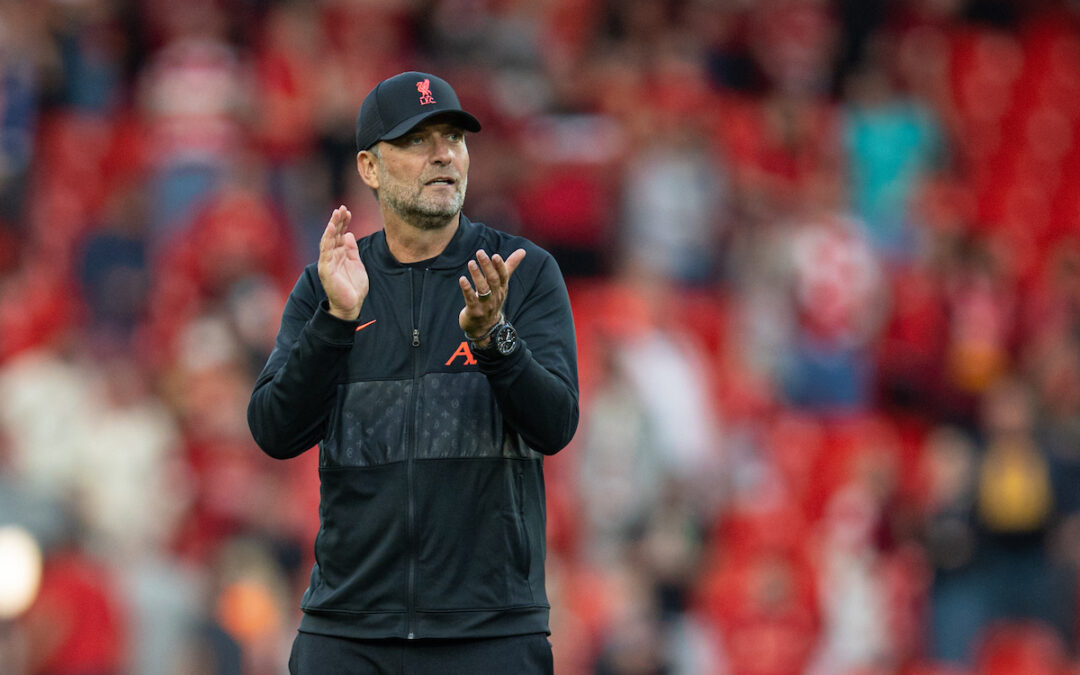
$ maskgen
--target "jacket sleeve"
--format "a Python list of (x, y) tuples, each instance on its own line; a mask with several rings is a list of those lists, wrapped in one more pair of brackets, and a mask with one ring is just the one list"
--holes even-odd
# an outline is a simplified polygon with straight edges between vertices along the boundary
[(335, 398), (335, 389), (353, 344), (356, 322), (340, 320), (329, 313), (313, 269), (309, 267), (298, 281), (288, 299), (274, 348), (254, 387), (248, 406), (248, 424), (254, 439), (261, 449), (273, 458), (286, 459), (299, 455), (323, 439), (329, 414)]
[[(516, 308), (507, 307), (507, 318), (516, 329), (520, 342), (519, 349), (509, 357), (480, 353), (476, 355), (480, 371), (486, 375), (505, 421), (518, 432), (530, 447), (544, 454), (554, 454), (569, 444), (577, 428), (579, 415), (576, 341), (570, 303), (563, 278), (554, 259), (543, 251), (537, 251), (544, 259), (534, 280), (529, 282), (524, 299)], [(510, 285), (518, 281), (516, 274)]]

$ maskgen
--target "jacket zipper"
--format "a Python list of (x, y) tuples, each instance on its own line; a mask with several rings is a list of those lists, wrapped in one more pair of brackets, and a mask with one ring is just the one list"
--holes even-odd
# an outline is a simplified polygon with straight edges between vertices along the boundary
[(417, 305), (413, 279), (414, 270), (409, 269), (410, 293), (410, 315), (412, 322), (411, 344), (413, 348), (413, 377), (411, 417), (408, 429), (409, 439), (409, 451), (407, 457), (407, 528), (409, 540), (409, 549), (407, 575), (407, 639), (415, 639), (415, 583), (418, 549), (415, 516), (414, 475), (414, 466), (418, 440), (417, 425), (420, 404), (419, 381), (423, 363), (422, 354), (418, 349), (420, 345), (420, 332), (419, 327), (422, 322), (424, 289), (428, 270), (425, 268), (420, 287), (420, 298), (418, 310), (413, 313), (413, 307)]

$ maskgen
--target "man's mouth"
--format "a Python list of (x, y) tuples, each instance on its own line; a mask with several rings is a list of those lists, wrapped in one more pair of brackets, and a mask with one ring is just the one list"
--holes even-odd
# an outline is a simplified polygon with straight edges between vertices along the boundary
[(437, 186), (439, 185), (452, 186), (456, 184), (456, 180), (452, 178), (448, 177), (437, 177), (426, 182), (425, 185), (433, 185)]

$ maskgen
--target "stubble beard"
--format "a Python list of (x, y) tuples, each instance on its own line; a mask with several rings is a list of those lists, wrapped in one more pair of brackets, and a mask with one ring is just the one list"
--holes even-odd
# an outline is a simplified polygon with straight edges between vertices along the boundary
[(455, 186), (454, 194), (449, 199), (423, 195), (423, 185), (417, 191), (410, 193), (403, 186), (388, 184), (380, 191), (379, 198), (385, 206), (406, 222), (421, 230), (438, 230), (449, 224), (462, 210), (468, 179), (462, 178)]

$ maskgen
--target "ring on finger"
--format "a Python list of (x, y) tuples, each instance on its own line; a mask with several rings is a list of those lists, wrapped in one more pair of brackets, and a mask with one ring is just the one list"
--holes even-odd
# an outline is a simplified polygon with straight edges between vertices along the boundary
[(490, 289), (486, 291), (487, 292), (477, 294), (477, 297), (482, 300), (486, 299), (492, 295), (492, 290)]

